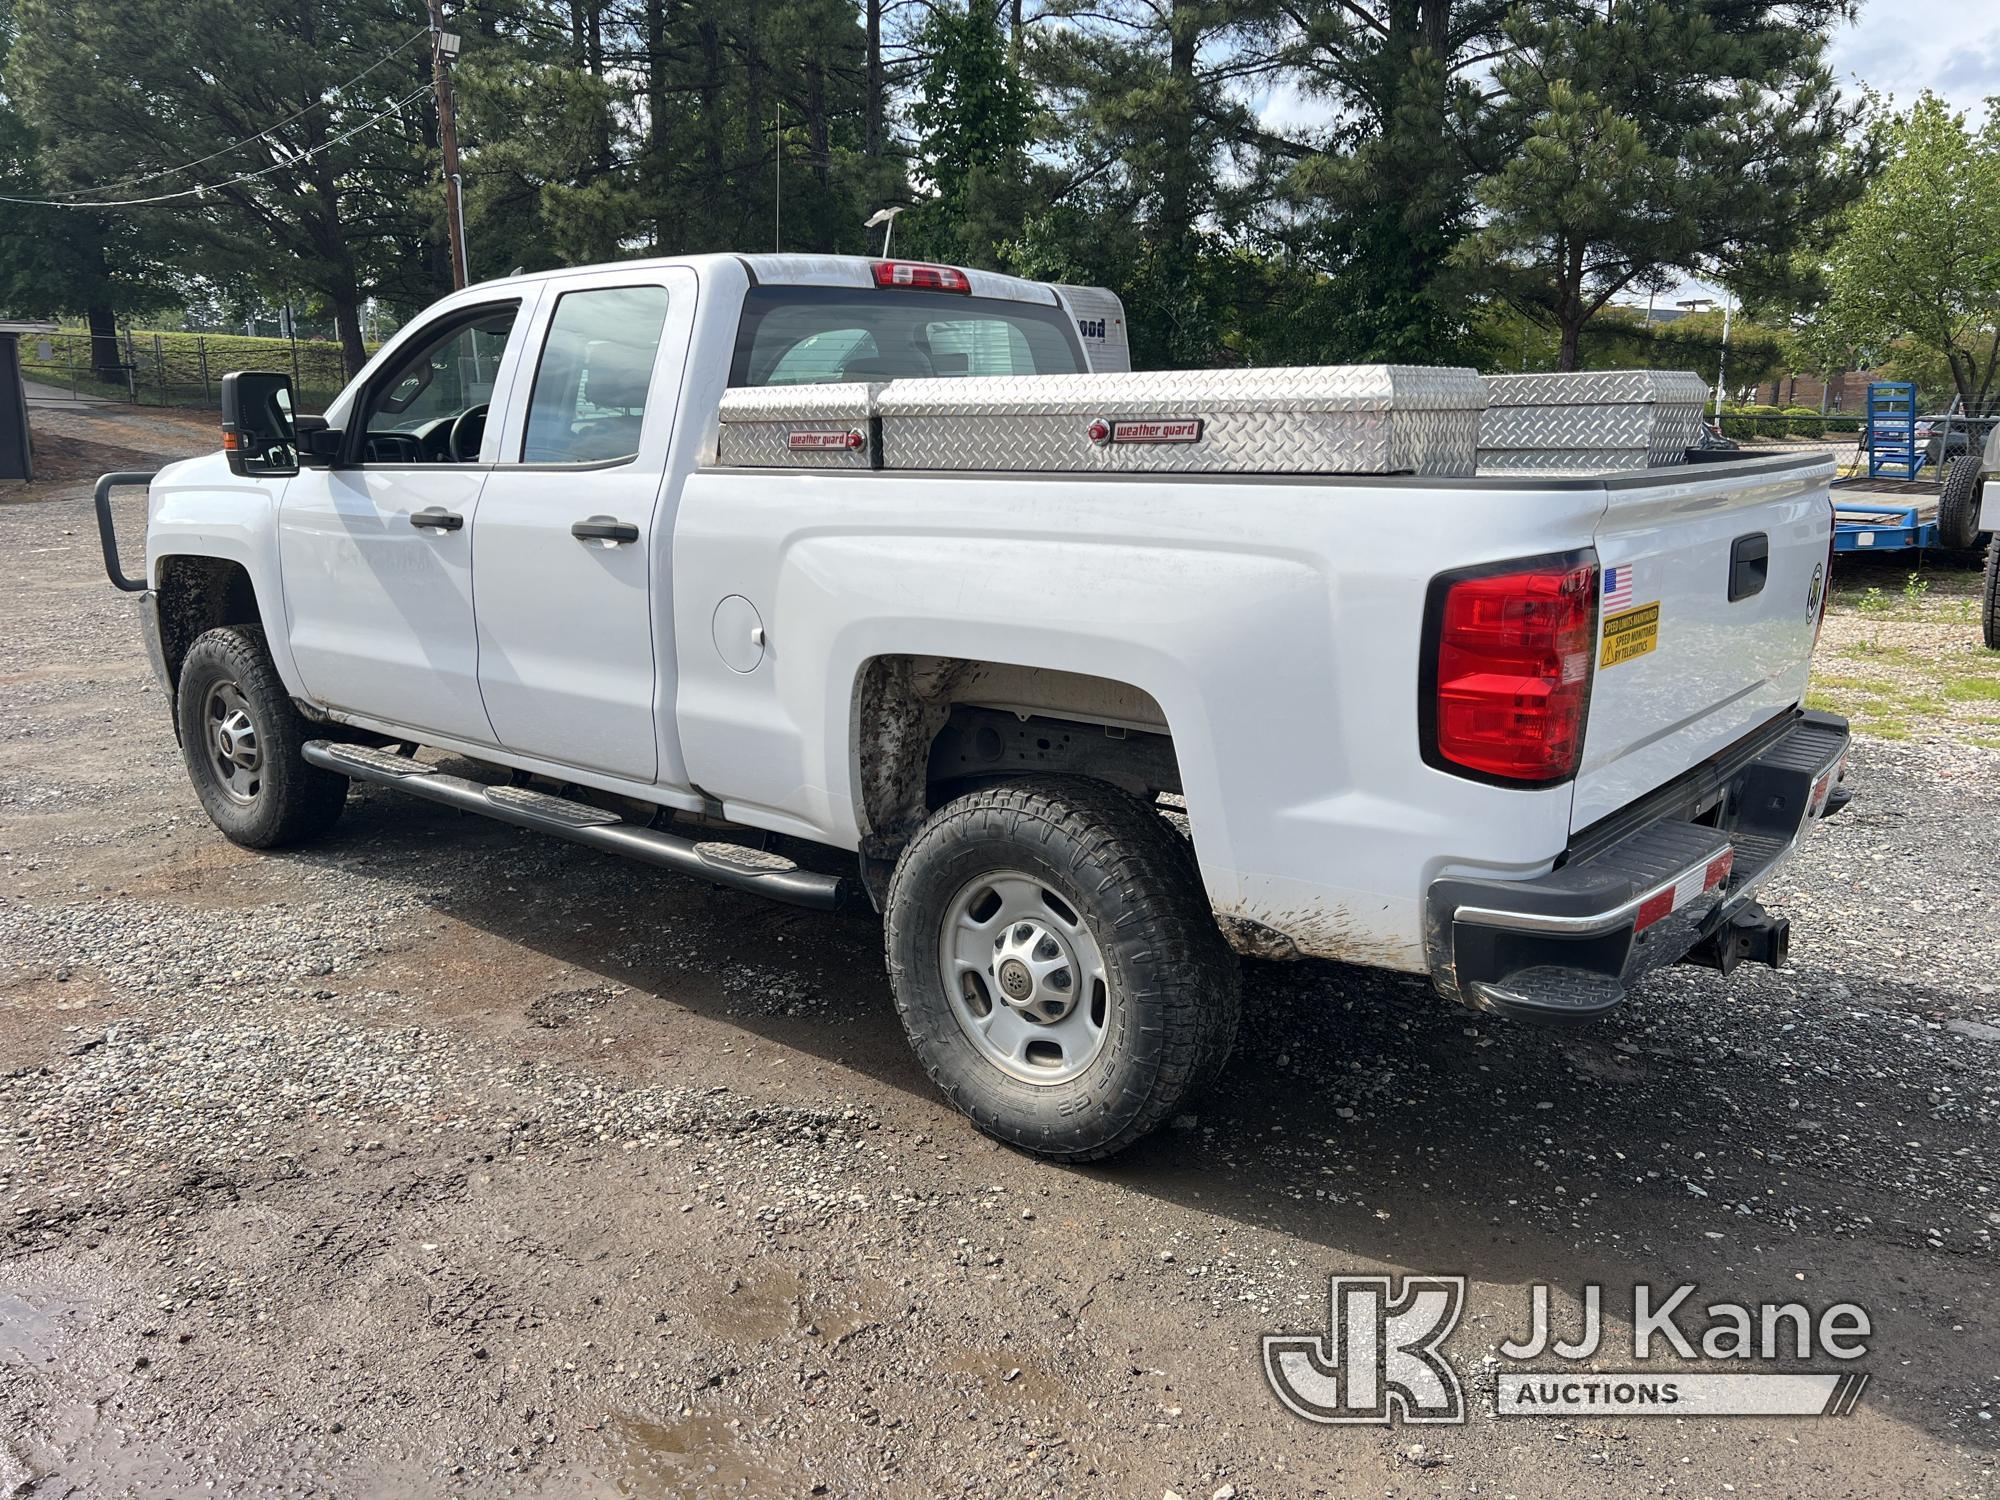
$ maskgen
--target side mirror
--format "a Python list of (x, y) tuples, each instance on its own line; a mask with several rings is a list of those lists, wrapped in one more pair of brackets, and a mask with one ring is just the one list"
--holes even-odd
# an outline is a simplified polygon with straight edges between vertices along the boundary
[(340, 456), (344, 434), (341, 430), (330, 428), (323, 416), (302, 414), (293, 418), (298, 448), (298, 461), (303, 466), (321, 468), (335, 465)]
[(299, 472), (298, 443), (289, 375), (271, 372), (243, 371), (226, 374), (221, 381), (221, 415), (224, 449), (231, 472), (241, 476), (289, 475)]

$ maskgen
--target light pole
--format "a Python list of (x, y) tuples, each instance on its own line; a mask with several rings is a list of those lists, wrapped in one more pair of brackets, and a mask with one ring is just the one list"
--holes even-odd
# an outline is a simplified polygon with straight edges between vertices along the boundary
[(884, 258), (888, 258), (892, 238), (894, 219), (904, 210), (900, 205), (880, 209), (865, 222), (864, 228), (883, 227), (885, 232), (882, 253)]
[(1718, 362), (1718, 377), (1716, 399), (1716, 415), (1719, 419), (1722, 410), (1728, 339), (1730, 330), (1732, 303), (1725, 292), (1724, 307), (1724, 318)]

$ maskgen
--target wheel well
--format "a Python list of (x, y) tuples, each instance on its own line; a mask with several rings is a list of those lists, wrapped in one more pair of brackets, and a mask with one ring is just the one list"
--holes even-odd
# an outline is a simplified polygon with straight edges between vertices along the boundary
[(1144, 796), (1181, 791), (1180, 774), (1164, 713), (1151, 695), (1135, 686), (1085, 674), (958, 658), (903, 655), (873, 658), (863, 669), (857, 687), (855, 711), (856, 784), (861, 794), (865, 857), (890, 861), (933, 809), (968, 790), (1021, 776), (1054, 773), (1087, 776)]
[(170, 681), (177, 687), (181, 666), (191, 645), (205, 631), (223, 625), (262, 623), (251, 577), (239, 563), (205, 556), (175, 555), (160, 560), (157, 589), (163, 653)]

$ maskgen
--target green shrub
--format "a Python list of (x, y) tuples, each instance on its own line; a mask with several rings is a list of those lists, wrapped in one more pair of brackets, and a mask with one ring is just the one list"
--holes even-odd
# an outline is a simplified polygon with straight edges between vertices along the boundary
[(1788, 430), (1795, 437), (1818, 438), (1824, 435), (1825, 420), (1820, 413), (1811, 408), (1793, 406), (1784, 409)]
[(1786, 435), (1787, 425), (1779, 408), (1771, 405), (1749, 404), (1740, 409), (1750, 420), (1751, 436), (1764, 440), (1781, 439)]

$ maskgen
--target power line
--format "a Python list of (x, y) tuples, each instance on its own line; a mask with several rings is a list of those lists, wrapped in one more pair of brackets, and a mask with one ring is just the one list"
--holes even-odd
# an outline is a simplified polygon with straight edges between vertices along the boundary
[[(270, 137), (278, 131), (331, 100), (407, 50), (413, 43), (430, 33), (426, 27), (414, 33), (353, 77), (324, 91), (319, 97), (255, 135), (241, 139), (208, 155), (178, 166), (106, 184), (99, 184), (77, 192), (109, 192), (151, 181), (182, 174)], [(85, 200), (72, 193), (65, 198), (84, 204), (102, 200)], [(61, 200), (0, 199), (11, 202), (39, 201), (53, 204)]]
[(0, 202), (32, 206), (90, 210), (153, 205), (192, 198), (202, 198), (237, 184), (295, 168), (369, 129), (431, 89), (431, 84), (427, 82), (368, 119), (315, 147), (258, 170), (243, 173), (218, 183), (202, 185), (186, 190), (137, 199), (111, 200), (35, 199), (0, 195)]

